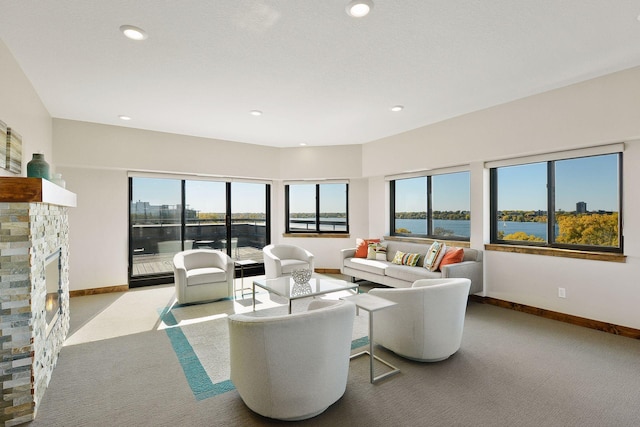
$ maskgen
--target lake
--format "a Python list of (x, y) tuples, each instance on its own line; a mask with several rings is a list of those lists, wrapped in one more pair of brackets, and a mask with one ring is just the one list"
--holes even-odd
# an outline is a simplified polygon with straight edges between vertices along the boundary
[[(504, 222), (500, 222), (500, 231), (503, 231), (505, 235), (520, 231), (546, 239), (547, 235), (547, 227), (546, 223), (528, 222), (519, 222), (508, 221)], [(470, 220), (434, 220), (434, 228), (441, 228), (452, 231), (455, 235), (463, 237), (470, 237)], [(396, 228), (404, 228), (411, 231), (412, 234), (426, 234), (426, 220), (422, 219), (396, 219)]]

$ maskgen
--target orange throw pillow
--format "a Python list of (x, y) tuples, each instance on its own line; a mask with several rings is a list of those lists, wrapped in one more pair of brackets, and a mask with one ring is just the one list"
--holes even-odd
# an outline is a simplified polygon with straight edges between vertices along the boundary
[(356, 244), (357, 242), (357, 246), (356, 251), (354, 256), (357, 258), (367, 258), (368, 251), (368, 247), (369, 243), (379, 243), (381, 239), (357, 239)]
[(449, 248), (446, 252), (443, 258), (440, 263), (440, 269), (445, 265), (458, 263), (462, 262), (464, 256), (464, 252), (463, 248)]

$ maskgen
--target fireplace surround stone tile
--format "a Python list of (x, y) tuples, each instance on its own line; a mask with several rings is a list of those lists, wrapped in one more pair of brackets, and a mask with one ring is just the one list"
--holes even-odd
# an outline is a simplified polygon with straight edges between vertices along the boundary
[[(3, 400), (0, 404), (0, 425), (8, 427), (22, 424), (33, 420), (48, 385), (59, 354), (69, 330), (69, 238), (68, 207), (44, 202), (0, 202), (0, 381), (3, 392)], [(60, 313), (47, 334), (46, 311), (45, 304), (47, 291), (44, 271), (46, 257), (60, 249)]]

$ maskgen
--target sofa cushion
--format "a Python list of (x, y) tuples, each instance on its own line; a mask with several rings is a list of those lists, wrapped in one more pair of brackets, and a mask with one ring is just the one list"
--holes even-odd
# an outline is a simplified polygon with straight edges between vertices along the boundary
[(439, 269), (445, 265), (453, 264), (462, 262), (464, 255), (464, 249), (460, 248), (448, 247), (439, 265)]
[(436, 271), (446, 251), (446, 244), (436, 241), (434, 241), (428, 250), (424, 262), (424, 266), (427, 270), (432, 271)]
[(387, 244), (382, 242), (376, 243), (368, 243), (368, 250), (367, 259), (373, 259), (386, 260)]
[(404, 265), (400, 265), (392, 264), (385, 270), (385, 274), (389, 277), (405, 281), (412, 283), (416, 280), (423, 279), (427, 279), (440, 278), (442, 277), (440, 272), (431, 272), (423, 268), (417, 267), (413, 267)]
[(223, 269), (212, 267), (207, 268), (198, 268), (187, 271), (187, 286), (197, 285), (218, 282), (224, 282), (226, 279), (226, 273)]
[(357, 244), (355, 255), (356, 258), (367, 258), (368, 250), (368, 245), (371, 243), (379, 243), (381, 239), (362, 239), (358, 238), (357, 240), (356, 238), (356, 246)]
[(421, 254), (416, 253), (407, 253), (400, 251), (396, 251), (395, 255), (392, 261), (393, 264), (413, 266), (416, 266)]
[(371, 260), (359, 258), (348, 258), (344, 260), (344, 266), (350, 268), (367, 272), (383, 276), (385, 273), (386, 268), (391, 264), (387, 261), (375, 260)]
[[(393, 241), (389, 240), (383, 242), (387, 244), (387, 251), (391, 259), (398, 250), (407, 253), (420, 253), (422, 259), (426, 253), (429, 246), (428, 244), (423, 244), (419, 243), (398, 241)], [(422, 260), (420, 260), (418, 265), (422, 265)]]

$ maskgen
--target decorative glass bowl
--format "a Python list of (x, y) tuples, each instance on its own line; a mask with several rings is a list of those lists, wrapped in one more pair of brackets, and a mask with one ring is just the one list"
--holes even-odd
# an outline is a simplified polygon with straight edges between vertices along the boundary
[(292, 273), (292, 277), (295, 283), (299, 284), (303, 284), (308, 283), (312, 275), (312, 273), (310, 269), (302, 269), (300, 270), (294, 270)]
[(299, 296), (308, 295), (312, 293), (312, 288), (310, 284), (308, 283), (299, 283), (295, 282), (293, 286), (291, 292), (291, 296)]

